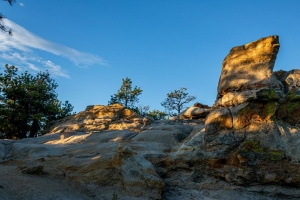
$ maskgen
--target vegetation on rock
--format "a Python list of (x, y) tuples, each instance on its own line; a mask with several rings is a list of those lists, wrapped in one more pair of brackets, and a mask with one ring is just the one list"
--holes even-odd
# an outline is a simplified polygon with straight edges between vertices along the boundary
[(158, 109), (153, 109), (153, 110), (147, 113), (147, 117), (148, 116), (155, 120), (160, 120), (165, 119), (168, 114), (162, 111), (156, 110)]
[(181, 87), (180, 89), (172, 91), (171, 92), (167, 94), (167, 98), (160, 104), (164, 107), (169, 111), (176, 110), (178, 114), (184, 109), (184, 105), (196, 99), (196, 96), (188, 95), (187, 91), (186, 93), (187, 88)]
[(135, 108), (135, 103), (138, 103), (139, 100), (138, 97), (142, 92), (143, 90), (136, 86), (133, 89), (132, 86), (132, 82), (130, 78), (126, 77), (125, 79), (122, 79), (122, 84), (120, 88), (117, 93), (111, 96), (111, 100), (107, 103), (110, 105), (113, 104), (118, 103), (122, 104), (125, 108)]

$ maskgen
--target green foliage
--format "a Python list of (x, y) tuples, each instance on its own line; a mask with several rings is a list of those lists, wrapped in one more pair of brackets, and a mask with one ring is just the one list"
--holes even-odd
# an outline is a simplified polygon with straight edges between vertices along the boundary
[(150, 117), (155, 120), (160, 120), (165, 119), (168, 114), (162, 111), (156, 110), (158, 109), (153, 109), (152, 111), (148, 111), (150, 110), (150, 106), (146, 106), (140, 105), (139, 106), (132, 109), (134, 111), (140, 115), (144, 116), (145, 117)]
[(139, 87), (135, 86), (133, 90), (132, 87), (132, 82), (130, 78), (126, 77), (126, 79), (122, 79), (122, 83), (123, 82), (120, 88), (117, 93), (111, 96), (111, 100), (107, 103), (110, 105), (115, 103), (119, 103), (123, 105), (126, 108), (134, 109), (135, 107), (135, 103), (138, 103), (139, 100), (138, 97), (142, 92), (142, 91)]
[(145, 117), (149, 115), (148, 114), (150, 108), (149, 104), (148, 106), (139, 105), (134, 111), (141, 115)]
[(162, 111), (160, 111), (155, 109), (147, 113), (147, 117), (148, 116), (154, 119), (155, 120), (161, 120), (167, 118), (165, 117), (169, 115), (168, 114)]
[(181, 112), (184, 107), (184, 105), (196, 99), (196, 97), (195, 96), (191, 96), (186, 92), (187, 88), (183, 88), (183, 87), (178, 90), (175, 90), (167, 94), (167, 98), (160, 104), (164, 107), (169, 111), (176, 110), (178, 114)]
[(0, 137), (5, 138), (17, 138), (34, 137), (44, 128), (49, 121), (63, 118), (71, 114), (73, 107), (68, 101), (61, 103), (57, 98), (55, 90), (58, 86), (53, 79), (50, 78), (50, 74), (47, 72), (39, 72), (35, 77), (27, 72), (19, 74), (17, 67), (5, 65), (5, 72), (0, 74)]

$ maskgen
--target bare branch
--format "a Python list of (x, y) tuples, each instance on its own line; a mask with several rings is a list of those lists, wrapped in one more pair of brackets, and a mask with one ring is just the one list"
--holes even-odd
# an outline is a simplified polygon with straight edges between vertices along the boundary
[[(4, 17), (5, 18), (2, 14), (1, 12), (0, 15), (0, 30), (4, 32), (8, 33), (9, 36), (12, 36), (12, 31), (11, 29), (7, 29), (4, 24), (3, 21)], [(17, 1), (15, 0), (4, 0), (2, 1), (7, 1), (11, 6)]]

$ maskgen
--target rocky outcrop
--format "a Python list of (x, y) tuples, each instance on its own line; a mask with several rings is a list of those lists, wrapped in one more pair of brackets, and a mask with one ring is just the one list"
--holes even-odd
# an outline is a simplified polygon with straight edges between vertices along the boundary
[[(300, 117), (299, 113), (300, 109), (300, 103), (299, 70), (272, 72), (279, 46), (278, 36), (270, 36), (245, 45), (233, 48), (224, 60), (220, 79), (218, 87), (218, 95), (212, 111), (207, 117), (205, 123), (205, 131), (198, 135), (204, 142), (197, 147), (197, 151), (202, 154), (202, 159), (210, 168), (205, 172), (213, 174), (217, 177), (221, 177), (231, 183), (241, 185), (250, 185), (255, 183), (266, 184), (273, 184), (278, 183), (296, 186), (300, 185), (300, 175), (297, 171), (299, 160), (300, 150), (298, 145), (300, 142), (300, 132), (296, 126), (299, 123)], [(184, 147), (193, 145), (193, 140), (199, 141), (195, 137), (187, 141)]]
[(186, 120), (193, 119), (205, 119), (206, 116), (210, 113), (211, 109), (209, 106), (202, 104), (197, 102), (197, 103), (193, 104), (195, 105), (188, 108), (179, 114), (177, 118)]
[(279, 40), (278, 36), (269, 36), (271, 37), (262, 38), (256, 41), (240, 46), (235, 47), (230, 50), (230, 52), (223, 61), (222, 70), (219, 82), (218, 89), (218, 98), (223, 96), (229, 92), (241, 91), (259, 88), (266, 86), (274, 88), (280, 88), (280, 85), (272, 73), (275, 62), (276, 57), (279, 49)]
[[(174, 120), (162, 120), (154, 121), (142, 117), (118, 104), (107, 106), (88, 106), (86, 110), (56, 123), (49, 129), (49, 133), (41, 137), (24, 139), (18, 141), (0, 140), (0, 200), (3, 193), (7, 199), (22, 199), (25, 194), (17, 196), (19, 188), (27, 186), (29, 182), (43, 184), (42, 177), (47, 178), (46, 186), (50, 188), (49, 192), (45, 191), (47, 199), (64, 198), (68, 195), (73, 199), (110, 199), (116, 194), (118, 198), (127, 200), (150, 199), (287, 199), (300, 199), (300, 175), (299, 171), (300, 157), (300, 132), (298, 127), (300, 120), (300, 70), (272, 72), (279, 46), (278, 36), (270, 36), (242, 46), (233, 48), (224, 60), (215, 103), (212, 108), (201, 104), (196, 104), (183, 112)], [(49, 181), (53, 180), (53, 184), (73, 183), (76, 191), (72, 195), (66, 192), (53, 195), (53, 190), (57, 190)], [(23, 184), (22, 187), (16, 188), (8, 184), (11, 180)], [(34, 200), (41, 197), (32, 195)], [(4, 192), (3, 187), (7, 188)]]
[[(15, 166), (20, 172), (34, 176), (39, 175), (56, 179), (72, 182), (81, 187), (80, 191), (95, 199), (112, 199), (112, 194), (116, 193), (120, 199), (160, 199), (166, 184), (160, 175), (166, 170), (163, 166), (159, 167), (161, 163), (172, 151), (174, 147), (180, 145), (183, 140), (193, 131), (194, 127), (203, 126), (203, 122), (196, 120), (180, 120), (176, 122), (167, 120), (155, 121), (145, 127), (139, 132), (134, 132), (130, 130), (122, 130), (80, 131), (69, 131), (49, 133), (41, 137), (24, 139), (18, 141), (4, 140), (0, 140), (0, 146), (4, 153), (2, 157), (0, 166)], [(3, 180), (0, 179), (0, 185), (4, 185)]]
[(63, 132), (78, 131), (82, 132), (91, 131), (114, 130), (123, 130), (127, 129), (132, 131), (139, 132), (143, 126), (145, 120), (143, 116), (139, 115), (133, 111), (125, 108), (120, 104), (115, 104), (107, 106), (101, 105), (87, 106), (86, 110), (79, 113), (75, 115), (71, 116), (59, 121), (51, 122), (54, 124), (48, 128), (46, 132), (54, 133)]

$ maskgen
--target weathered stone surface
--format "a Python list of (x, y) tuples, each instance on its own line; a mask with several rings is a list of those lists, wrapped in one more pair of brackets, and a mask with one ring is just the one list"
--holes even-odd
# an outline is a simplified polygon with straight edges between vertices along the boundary
[(119, 146), (119, 150), (115, 157), (116, 160), (115, 163), (118, 163), (119, 170), (122, 175), (122, 180), (126, 193), (131, 196), (143, 197), (146, 196), (153, 199), (160, 199), (164, 184), (163, 180), (159, 176), (151, 163), (128, 146)]
[(286, 73), (282, 76), (280, 80), (287, 86), (290, 87), (294, 86), (295, 87), (300, 87), (300, 71), (299, 69), (296, 69), (292, 70)]
[(13, 140), (0, 140), (0, 164), (2, 160), (5, 160), (7, 154), (10, 150), (12, 145), (14, 142)]
[(123, 106), (119, 104), (112, 104), (114, 105), (105, 106), (101, 105), (87, 106), (86, 110), (55, 123), (55, 124), (48, 129), (47, 132), (69, 132), (78, 131), (82, 132), (87, 131), (116, 130), (124, 130), (126, 129), (138, 132), (140, 131), (143, 124), (143, 117), (132, 111), (128, 109), (123, 108)]
[(244, 103), (230, 109), (232, 115), (233, 121), (233, 129), (237, 130), (245, 127), (253, 123), (267, 122), (269, 120), (274, 116), (278, 106), (278, 102), (269, 101), (271, 102), (264, 103), (260, 102)]
[(257, 101), (274, 101), (278, 102), (283, 98), (283, 94), (281, 90), (265, 88), (261, 88), (263, 89), (252, 90), (248, 90), (238, 93), (240, 92), (228, 92), (215, 103), (216, 108), (217, 106), (226, 107), (237, 106), (244, 103), (248, 102)]
[[(271, 37), (262, 38), (256, 41), (240, 46), (232, 48), (227, 56), (223, 61), (222, 70), (219, 82), (218, 89), (218, 96), (221, 97), (228, 92), (237, 91), (241, 91), (263, 87), (272, 84), (277, 85), (272, 81), (268, 81), (271, 76), (275, 61), (279, 48), (279, 43), (278, 36), (269, 36)], [(279, 87), (279, 84), (276, 86)]]
[(285, 97), (283, 101), (280, 105), (276, 113), (276, 116), (281, 119), (287, 122), (292, 125), (296, 125), (300, 123), (300, 102), (299, 104), (300, 98), (300, 88), (291, 88), (288, 93)]
[(196, 107), (209, 109), (211, 108), (207, 105), (197, 102), (195, 103), (194, 103), (193, 107)]
[(192, 130), (192, 126), (182, 125), (162, 125), (158, 126), (152, 125), (148, 127), (137, 136), (133, 139), (133, 141), (146, 142), (161, 143), (167, 146), (171, 147), (178, 144), (189, 135)]
[[(15, 165), (20, 166), (19, 170), (29, 173), (67, 180), (80, 185), (84, 192), (99, 199), (111, 199), (113, 192), (117, 193), (119, 198), (128, 199), (160, 199), (165, 184), (159, 174), (166, 170), (162, 167), (158, 167), (174, 146), (178, 144), (187, 137), (196, 125), (204, 123), (201, 121), (195, 121), (191, 120), (187, 121), (181, 120), (177, 122), (166, 120), (154, 122), (149, 126), (144, 127), (140, 133), (127, 130), (109, 130), (89, 132), (77, 132), (79, 131), (56, 133), (49, 133), (41, 137), (24, 139), (19, 141), (8, 142), (1, 140), (0, 145), (6, 143), (10, 145), (9, 151), (6, 152), (3, 162), (7, 165)], [(1, 148), (1, 154), (5, 151)]]
[(186, 110), (179, 114), (179, 118), (182, 119), (197, 119), (204, 118), (208, 115), (211, 110), (210, 108), (204, 108), (192, 106), (192, 107), (187, 108)]
[(282, 120), (287, 122), (292, 125), (296, 125), (300, 123), (300, 107), (299, 103), (300, 97), (300, 70), (296, 69), (286, 72), (287, 71), (282, 71), (276, 72), (278, 77), (284, 85), (283, 89), (284, 97), (280, 99), (280, 104), (278, 109), (276, 113), (276, 117), (280, 118)]
[[(250, 185), (254, 183), (270, 184), (279, 182), (295, 186), (299, 185), (300, 175), (297, 171), (300, 150), (298, 146), (300, 139), (300, 133), (298, 129), (292, 127), (300, 123), (300, 86), (300, 71), (298, 70), (272, 72), (279, 45), (277, 37), (271, 36), (240, 47), (233, 48), (224, 61), (218, 89), (218, 95), (214, 105), (214, 109), (207, 117), (205, 123), (205, 131), (201, 131), (193, 136), (189, 136), (178, 150), (176, 162), (182, 165), (187, 162), (183, 155), (189, 155), (189, 159), (200, 159), (203, 164), (196, 167), (202, 173), (224, 178), (227, 182), (237, 185)], [(198, 147), (194, 148), (196, 143)]]
[(217, 109), (212, 111), (207, 117), (205, 123), (205, 129), (208, 135), (209, 134), (214, 134), (221, 130), (226, 129), (231, 129), (233, 126), (232, 120), (232, 116), (230, 110), (227, 108), (220, 108), (222, 109)]

